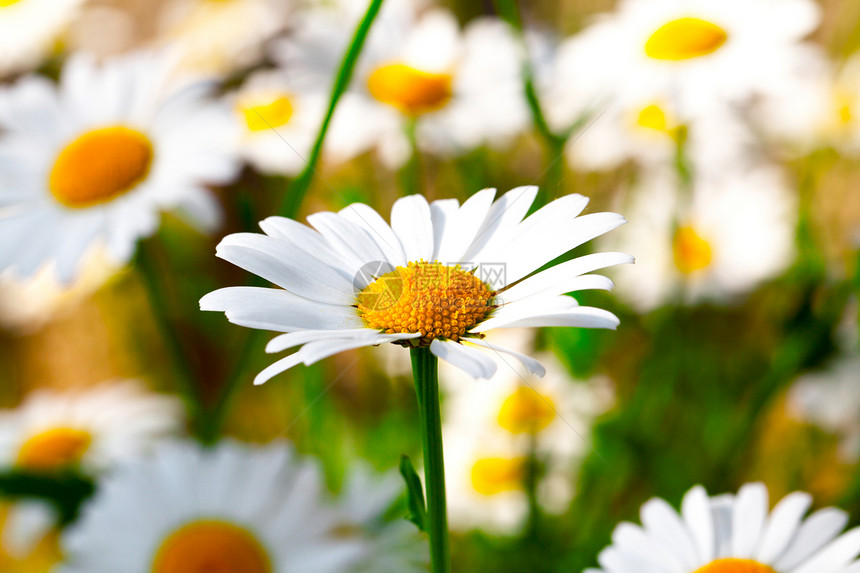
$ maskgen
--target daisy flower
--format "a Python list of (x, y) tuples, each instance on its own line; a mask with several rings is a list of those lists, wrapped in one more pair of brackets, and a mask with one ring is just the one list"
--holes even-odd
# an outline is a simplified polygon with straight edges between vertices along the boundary
[(310, 92), (291, 82), (285, 74), (279, 71), (267, 71), (253, 73), (233, 96), (234, 110), (243, 129), (240, 145), (240, 153), (250, 164), (261, 172), (291, 175), (299, 173), (305, 166), (326, 109), (326, 96), (321, 92)]
[(36, 66), (57, 47), (59, 40), (76, 16), (84, 0), (5, 0), (0, 3), (0, 76), (29, 69)]
[[(397, 167), (406, 162), (412, 152), (406, 130), (414, 122), (417, 145), (423, 151), (445, 155), (455, 154), (488, 143), (500, 145), (528, 128), (529, 116), (520, 81), (520, 49), (512, 30), (502, 20), (485, 18), (472, 21), (462, 30), (453, 14), (441, 8), (434, 8), (419, 14), (415, 1), (393, 0), (384, 4), (362, 51), (350, 89), (345, 95), (337, 113), (327, 142), (329, 151), (337, 158), (345, 158), (375, 148), (386, 165)], [(302, 77), (318, 77), (317, 82), (326, 86), (336, 71), (340, 56), (348, 39), (342, 30), (354, 28), (364, 6), (353, 2), (337, 2), (332, 6), (316, 7), (300, 17), (296, 32), (275, 48), (274, 55), (290, 74)]]
[(335, 502), (339, 530), (351, 531), (358, 530), (371, 548), (349, 571), (353, 573), (417, 573), (426, 571), (429, 560), (426, 540), (421, 536), (415, 526), (398, 515), (393, 523), (385, 517), (404, 493), (403, 477), (396, 471), (378, 474), (362, 463), (358, 463), (348, 471), (343, 488)]
[(212, 571), (240, 571), (244, 573), (346, 573), (366, 549), (364, 544), (335, 532), (333, 514), (325, 500), (321, 473), (316, 463), (298, 458), (292, 449), (281, 443), (256, 448), (227, 441), (207, 450), (194, 443), (165, 443), (153, 456), (124, 466), (103, 481), (95, 497), (84, 508), (82, 516), (60, 539), (67, 563), (58, 570), (64, 573), (112, 573), (116, 571), (162, 573)]
[[(278, 352), (301, 345), (301, 349), (265, 369), (254, 379), (257, 385), (299, 363), (311, 364), (339, 352), (389, 342), (415, 347), (429, 347), (430, 352), (477, 378), (491, 378), (497, 368), (482, 337), (488, 330), (521, 326), (577, 326), (615, 329), (619, 320), (606, 310), (578, 305), (574, 298), (562, 294), (582, 289), (612, 287), (609, 279), (584, 273), (633, 260), (622, 253), (601, 253), (580, 257), (537, 272), (542, 266), (587, 241), (623, 224), (624, 218), (614, 213), (593, 213), (579, 216), (589, 200), (581, 195), (563, 196), (525, 218), (537, 194), (536, 187), (519, 187), (494, 200), (495, 189), (481, 190), (461, 205), (453, 198), (429, 203), (421, 194), (398, 199), (392, 209), (390, 225), (368, 205), (353, 204), (336, 213), (322, 212), (307, 217), (311, 228), (290, 219), (271, 217), (259, 223), (266, 235), (245, 233), (226, 236), (217, 247), (216, 255), (272, 282), (281, 288), (229, 287), (210, 293), (201, 299), (201, 309), (225, 312), (228, 320), (239, 325), (285, 333), (270, 341), (267, 352)], [(533, 357), (494, 346), (490, 352), (510, 353), (531, 372), (542, 376), (545, 370)]]
[(834, 508), (821, 509), (803, 519), (812, 502), (811, 496), (803, 492), (794, 492), (782, 499), (769, 511), (767, 487), (760, 483), (751, 483), (743, 486), (736, 495), (726, 494), (710, 498), (701, 486), (694, 487), (683, 497), (680, 515), (664, 500), (656, 497), (644, 504), (641, 511), (642, 526), (626, 523), (619, 524), (613, 532), (612, 545), (601, 552), (598, 558), (601, 569), (587, 569), (587, 573), (854, 573), (860, 565), (855, 559), (860, 552), (860, 529), (856, 528), (840, 535), (849, 518), (842, 510)]
[[(449, 519), (452, 528), (462, 530), (477, 528), (504, 534), (515, 534), (524, 523), (529, 509), (524, 489), (526, 464), (529, 456), (533, 454), (544, 467), (538, 487), (538, 494), (542, 509), (551, 513), (564, 512), (572, 496), (572, 486), (577, 460), (590, 449), (587, 436), (594, 417), (607, 409), (611, 402), (611, 392), (605, 380), (597, 379), (586, 382), (577, 382), (562, 374), (566, 370), (551, 353), (541, 353), (537, 355), (553, 374), (539, 379), (502, 355), (495, 356), (500, 368), (491, 379), (469, 383), (463, 372), (444, 364), (439, 378), (447, 391), (444, 406), (443, 440), (445, 445)], [(486, 340), (493, 345), (502, 345), (525, 354), (534, 350), (534, 333), (523, 328), (497, 332)]]
[(176, 398), (147, 393), (137, 381), (125, 381), (101, 385), (84, 391), (59, 393), (47, 390), (39, 390), (31, 394), (17, 409), (0, 413), (0, 465), (31, 471), (47, 472), (76, 467), (90, 473), (98, 472), (146, 452), (159, 440), (180, 430), (182, 424), (181, 405)]
[(74, 56), (66, 63), (59, 87), (39, 77), (26, 77), (11, 88), (0, 90), (0, 172), (0, 243), (9, 247), (0, 251), (0, 269), (14, 268), (18, 275), (30, 277), (45, 265), (52, 264), (63, 283), (72, 280), (83, 256), (94, 244), (104, 244), (110, 257), (119, 264), (129, 261), (138, 238), (152, 234), (158, 226), (160, 209), (179, 207), (201, 228), (211, 229), (219, 220), (218, 207), (203, 183), (226, 183), (234, 177), (239, 165), (233, 150), (234, 125), (229, 110), (204, 98), (204, 84), (169, 87), (170, 57), (137, 54), (110, 61), (101, 66), (85, 56)]
[(636, 308), (645, 311), (670, 301), (693, 303), (703, 300), (725, 301), (749, 291), (762, 281), (777, 275), (792, 262), (794, 254), (794, 233), (796, 218), (795, 198), (786, 186), (782, 175), (776, 168), (760, 167), (748, 172), (730, 172), (721, 177), (712, 173), (697, 179), (691, 198), (681, 197), (677, 190), (675, 176), (665, 171), (649, 173), (641, 185), (631, 193), (629, 211), (634, 222), (607, 243), (610, 248), (636, 248), (638, 257), (644, 264), (617, 270), (614, 276), (620, 295)]
[(614, 13), (605, 15), (569, 42), (565, 74), (592, 89), (592, 93), (614, 99), (637, 98), (641, 94), (657, 94), (671, 102), (683, 120), (718, 107), (746, 102), (758, 94), (778, 93), (792, 73), (797, 60), (809, 48), (800, 41), (818, 26), (820, 10), (812, 0), (624, 0)]
[(223, 74), (252, 65), (263, 57), (265, 43), (285, 28), (290, 14), (290, 3), (283, 0), (181, 0), (167, 3), (160, 19), (160, 29), (163, 41), (182, 53), (182, 68), (204, 73)]

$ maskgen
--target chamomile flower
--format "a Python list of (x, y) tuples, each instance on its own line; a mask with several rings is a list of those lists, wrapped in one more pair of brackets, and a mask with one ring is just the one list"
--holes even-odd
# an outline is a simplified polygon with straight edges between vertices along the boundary
[(633, 222), (605, 244), (613, 248), (637, 248), (637, 256), (644, 264), (618, 270), (614, 277), (617, 282), (619, 294), (639, 310), (648, 310), (670, 301), (694, 303), (705, 299), (723, 303), (750, 290), (762, 281), (777, 275), (790, 264), (794, 257), (795, 200), (778, 170), (770, 167), (760, 167), (751, 171), (698, 177), (691, 198), (679, 193), (675, 176), (668, 172), (651, 173), (631, 195), (629, 208)]
[(160, 24), (163, 40), (183, 53), (182, 66), (187, 69), (202, 73), (225, 74), (242, 67), (252, 65), (264, 56), (265, 43), (286, 27), (291, 11), (289, 2), (282, 0), (183, 0), (167, 3)]
[(834, 508), (821, 509), (803, 519), (812, 502), (811, 496), (803, 492), (792, 492), (769, 510), (767, 488), (760, 482), (743, 485), (737, 495), (727, 494), (710, 498), (701, 486), (694, 487), (683, 498), (680, 515), (664, 500), (656, 497), (644, 504), (641, 510), (642, 526), (626, 523), (619, 524), (613, 532), (612, 545), (602, 551), (597, 559), (602, 569), (588, 569), (585, 573), (671, 573), (850, 573), (857, 570), (860, 563), (855, 560), (860, 551), (860, 529), (856, 528), (840, 535), (849, 518), (842, 510)]
[(36, 66), (57, 47), (58, 41), (71, 24), (84, 0), (3, 0), (0, 4), (0, 76), (29, 69)]
[[(579, 216), (589, 200), (581, 195), (565, 195), (525, 218), (537, 194), (536, 187), (519, 187), (494, 200), (495, 189), (481, 190), (461, 205), (453, 198), (429, 203), (421, 194), (398, 199), (392, 209), (390, 226), (376, 211), (364, 204), (353, 204), (336, 213), (324, 212), (308, 216), (309, 227), (287, 218), (271, 217), (259, 223), (266, 235), (246, 233), (226, 236), (217, 247), (216, 255), (272, 282), (280, 288), (229, 287), (210, 293), (201, 299), (201, 309), (225, 312), (228, 320), (238, 325), (284, 333), (271, 340), (266, 351), (278, 352), (301, 345), (301, 349), (265, 369), (254, 380), (259, 384), (299, 363), (310, 364), (342, 351), (389, 342), (428, 347), (434, 355), (460, 368), (475, 378), (490, 378), (498, 367), (487, 351), (484, 333), (492, 329), (522, 326), (572, 326), (615, 329), (619, 320), (606, 310), (581, 306), (566, 293), (583, 289), (612, 287), (609, 279), (584, 273), (633, 260), (623, 253), (600, 253), (576, 258), (540, 272), (540, 267), (579, 245), (624, 223), (624, 218), (614, 213), (595, 213)], [(531, 372), (543, 376), (544, 368), (531, 357), (496, 346), (490, 352), (511, 354)]]
[(277, 443), (263, 447), (252, 447), (224, 441), (212, 449), (189, 443), (164, 444), (152, 457), (127, 464), (103, 481), (94, 499), (84, 509), (82, 516), (61, 538), (67, 563), (58, 570), (64, 573), (111, 573), (116, 571), (160, 573), (217, 571), (249, 573), (346, 573), (366, 549), (364, 544), (335, 531), (333, 513), (326, 503), (321, 472), (315, 463), (297, 457), (290, 447)]
[(812, 0), (728, 0), (625, 0), (614, 13), (603, 16), (583, 32), (569, 41), (566, 74), (591, 88), (593, 94), (620, 101), (649, 94), (668, 99), (684, 120), (722, 106), (748, 102), (753, 96), (777, 92), (794, 71), (795, 61), (808, 48), (800, 41), (818, 25), (820, 11)]
[(262, 172), (294, 175), (304, 168), (325, 111), (327, 97), (321, 92), (309, 92), (290, 82), (286, 75), (278, 71), (266, 71), (252, 74), (234, 96), (234, 110), (243, 129), (240, 145), (241, 154), (251, 165)]
[(56, 392), (45, 390), (34, 391), (17, 409), (0, 413), (0, 465), (29, 471), (48, 472), (77, 467), (90, 473), (102, 471), (146, 452), (158, 441), (179, 431), (182, 423), (181, 405), (175, 398), (147, 393), (135, 380), (105, 384), (80, 392)]
[(56, 508), (46, 502), (34, 500), (0, 504), (0, 569), (6, 573), (49, 573), (61, 559), (58, 540)]
[[(537, 354), (554, 374), (539, 379), (502, 355), (496, 355), (500, 368), (491, 379), (467, 384), (466, 375), (444, 364), (439, 376), (447, 391), (446, 396), (443, 435), (446, 446), (446, 477), (451, 528), (462, 530), (476, 528), (512, 535), (524, 524), (529, 508), (525, 488), (526, 466), (531, 455), (541, 467), (537, 488), (542, 510), (552, 513), (564, 512), (571, 498), (576, 462), (590, 450), (588, 435), (592, 419), (607, 408), (611, 401), (611, 392), (603, 379), (579, 383), (563, 375), (564, 368), (552, 354)], [(525, 353), (534, 351), (533, 331), (512, 329), (487, 338), (489, 345), (501, 345)]]
[(0, 92), (0, 179), (3, 183), (0, 198), (0, 269), (13, 268), (19, 276), (30, 276), (46, 265), (53, 264), (60, 279), (68, 283), (76, 274), (81, 258), (94, 244), (104, 244), (110, 257), (119, 264), (129, 261), (138, 238), (152, 234), (157, 227), (161, 209), (181, 208), (197, 226), (209, 229), (219, 221), (219, 210), (203, 183), (227, 183), (237, 172), (238, 162), (234, 156), (234, 125), (228, 109), (206, 100), (202, 84), (171, 88), (168, 82), (171, 67), (169, 57), (135, 54), (99, 65), (85, 56), (75, 56), (66, 63), (59, 87), (37, 77), (27, 77), (14, 86)]
[[(475, 20), (462, 29), (452, 13), (437, 7), (418, 14), (416, 3), (405, 0), (394, 0), (384, 4), (368, 38), (358, 64), (352, 86), (335, 118), (327, 146), (334, 157), (345, 158), (375, 148), (384, 162), (395, 167), (404, 163), (412, 153), (406, 129), (413, 123), (418, 147), (423, 151), (445, 155), (455, 154), (488, 143), (500, 145), (526, 129), (529, 117), (519, 78), (520, 50), (511, 29), (500, 20), (487, 18)], [(326, 82), (334, 73), (347, 38), (342, 30), (354, 28), (359, 16), (355, 3), (337, 2), (332, 6), (312, 9), (301, 19), (295, 33), (275, 49), (275, 56), (289, 73), (302, 77), (319, 76), (318, 82)]]

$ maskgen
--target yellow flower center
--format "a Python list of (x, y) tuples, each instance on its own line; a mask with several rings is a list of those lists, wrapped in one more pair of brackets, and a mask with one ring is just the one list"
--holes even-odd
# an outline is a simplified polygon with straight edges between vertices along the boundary
[(699, 235), (692, 227), (686, 226), (682, 226), (676, 230), (673, 241), (673, 254), (675, 264), (679, 271), (685, 274), (689, 274), (706, 268), (711, 264), (712, 258), (712, 250), (708, 242)]
[(49, 177), (49, 188), (54, 197), (63, 205), (73, 208), (84, 208), (110, 201), (133, 189), (148, 175), (153, 159), (153, 147), (147, 136), (138, 131), (121, 126), (115, 126), (93, 130), (83, 134), (63, 148), (55, 161)]
[(291, 100), (288, 95), (278, 95), (268, 98), (264, 101), (258, 101), (238, 106), (239, 110), (244, 118), (248, 129), (253, 132), (269, 130), (267, 129), (281, 127), (287, 124), (293, 116), (294, 110)]
[(453, 78), (451, 74), (428, 73), (400, 63), (395, 63), (379, 67), (368, 77), (368, 88), (372, 96), (379, 101), (393, 106), (408, 115), (415, 116), (443, 108), (449, 101), (453, 94), (452, 88)]
[(16, 4), (22, 0), (0, 0), (0, 8), (2, 8), (12, 6)]
[(267, 552), (253, 534), (244, 528), (230, 523), (214, 520), (199, 520), (187, 524), (170, 534), (159, 547), (151, 568), (151, 573), (273, 573), (273, 568)]
[(79, 463), (92, 441), (92, 436), (88, 431), (72, 428), (59, 427), (50, 429), (35, 435), (26, 440), (19, 450), (16, 463), (18, 467), (30, 470), (45, 471), (55, 470)]
[(409, 262), (406, 267), (397, 267), (392, 271), (379, 277), (357, 295), (357, 307), (360, 315), (371, 328), (390, 333), (422, 333), (419, 344), (426, 347), (435, 337), (457, 341), (466, 334), (467, 330), (480, 322), (493, 307), (490, 302), (494, 294), (479, 278), (457, 266), (446, 266), (437, 262), (431, 263), (421, 262)]
[(837, 91), (834, 97), (834, 107), (838, 125), (843, 126), (850, 126), (853, 122), (855, 117), (853, 101), (854, 99), (850, 93), (846, 90), (837, 90)]
[(549, 426), (555, 418), (556, 414), (553, 402), (549, 397), (542, 395), (529, 387), (520, 387), (504, 401), (498, 417), (498, 422), (501, 427), (515, 434), (528, 433), (534, 434), (543, 430)]
[(472, 467), (471, 476), (473, 489), (481, 494), (489, 496), (509, 491), (522, 490), (525, 473), (526, 457), (510, 458), (495, 457), (479, 459)]
[(645, 43), (645, 54), (653, 59), (673, 61), (682, 61), (708, 55), (716, 51), (725, 44), (728, 38), (726, 31), (716, 24), (698, 18), (684, 17), (664, 24), (651, 35)]
[(655, 102), (641, 109), (635, 119), (635, 125), (646, 130), (674, 137), (679, 124), (676, 119), (660, 105)]
[(718, 559), (698, 569), (693, 573), (775, 573), (774, 569), (758, 562), (746, 559), (726, 558), (722, 559)]

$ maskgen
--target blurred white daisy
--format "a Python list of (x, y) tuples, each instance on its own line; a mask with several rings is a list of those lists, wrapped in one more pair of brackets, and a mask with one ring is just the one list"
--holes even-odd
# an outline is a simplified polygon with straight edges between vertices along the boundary
[[(587, 241), (626, 222), (616, 213), (595, 213), (579, 216), (589, 200), (581, 195), (563, 196), (525, 218), (537, 194), (536, 187), (519, 187), (494, 200), (495, 189), (481, 190), (461, 205), (454, 198), (429, 203), (421, 194), (398, 199), (392, 209), (390, 225), (368, 205), (354, 203), (337, 213), (321, 212), (307, 217), (312, 228), (287, 218), (271, 217), (259, 223), (266, 235), (246, 233), (226, 236), (217, 247), (216, 255), (282, 288), (229, 287), (210, 293), (200, 300), (201, 310), (224, 311), (228, 320), (239, 325), (284, 333), (268, 343), (267, 352), (278, 352), (301, 345), (301, 349), (263, 370), (255, 379), (257, 385), (299, 363), (310, 364), (342, 351), (389, 342), (428, 347), (432, 353), (477, 378), (490, 378), (498, 368), (482, 339), (487, 330), (520, 326), (572, 326), (615, 329), (619, 319), (603, 309), (579, 306), (574, 298), (562, 294), (583, 289), (612, 287), (611, 281), (602, 276), (583, 274), (612, 265), (632, 262), (632, 257), (621, 253), (600, 253), (576, 258), (537, 273), (540, 267)], [(544, 368), (533, 358), (500, 347), (492, 351), (512, 354), (531, 372), (543, 376)]]
[(75, 275), (81, 258), (95, 244), (104, 244), (110, 257), (119, 264), (129, 261), (137, 239), (156, 231), (160, 210), (179, 207), (200, 227), (210, 229), (219, 221), (219, 209), (203, 183), (225, 183), (235, 176), (239, 164), (235, 157), (235, 125), (227, 107), (205, 100), (206, 84), (196, 83), (181, 88), (169, 86), (170, 59), (161, 55), (135, 54), (100, 65), (82, 55), (68, 60), (58, 87), (39, 77), (29, 77), (0, 92), (0, 183), (0, 243), (9, 247), (0, 251), (0, 269), (14, 268), (19, 276), (31, 276), (45, 265), (53, 264), (60, 279), (68, 283)]
[(89, 473), (98, 472), (145, 453), (160, 440), (179, 431), (183, 425), (182, 406), (176, 398), (147, 392), (137, 380), (105, 383), (87, 390), (60, 392), (37, 389), (18, 408), (0, 413), (0, 465), (31, 471), (48, 472), (77, 467)]
[(847, 514), (836, 508), (821, 509), (803, 519), (812, 502), (811, 496), (803, 492), (794, 492), (782, 499), (769, 511), (767, 488), (761, 482), (743, 485), (737, 495), (726, 494), (710, 498), (701, 486), (694, 487), (683, 498), (680, 515), (663, 499), (653, 498), (641, 507), (641, 527), (628, 522), (619, 524), (612, 534), (612, 545), (600, 552), (598, 560), (602, 569), (587, 569), (587, 573), (854, 573), (860, 565), (855, 559), (860, 552), (860, 527), (839, 535), (849, 520)]
[(193, 443), (165, 443), (153, 456), (125, 465), (102, 482), (95, 498), (86, 505), (80, 519), (63, 534), (62, 545), (67, 562), (58, 570), (65, 573), (112, 573), (116, 571), (163, 573), (222, 571), (249, 573), (346, 573), (367, 548), (350, 536), (343, 537), (335, 531), (333, 515), (325, 500), (321, 473), (316, 463), (299, 458), (285, 443), (254, 447), (223, 441), (209, 450)]
[(234, 111), (243, 127), (243, 133), (240, 145), (241, 155), (260, 172), (293, 175), (301, 171), (305, 166), (326, 109), (326, 96), (321, 92), (309, 92), (290, 82), (286, 74), (279, 71), (265, 71), (252, 74), (233, 97)]
[[(564, 375), (565, 368), (552, 354), (543, 353), (537, 355), (553, 374), (539, 379), (499, 353), (496, 357), (500, 370), (490, 379), (470, 383), (462, 372), (444, 364), (440, 371), (440, 379), (446, 390), (443, 435), (446, 446), (446, 472), (449, 518), (452, 529), (465, 530), (476, 528), (503, 534), (514, 534), (525, 522), (529, 504), (524, 490), (526, 465), (529, 456), (534, 454), (543, 467), (537, 490), (542, 510), (552, 513), (564, 512), (571, 498), (577, 460), (590, 451), (589, 436), (592, 419), (611, 405), (612, 393), (606, 380), (576, 381)], [(525, 353), (534, 352), (534, 332), (511, 328), (486, 339), (492, 345), (500, 345)]]
[(349, 569), (350, 573), (417, 573), (427, 571), (429, 560), (428, 546), (425, 537), (421, 535), (415, 525), (404, 519), (402, 514), (388, 515), (396, 502), (403, 496), (405, 489), (402, 476), (396, 471), (378, 474), (363, 463), (356, 463), (348, 470), (344, 485), (335, 502), (338, 522), (336, 528), (341, 531), (356, 531), (370, 546), (364, 557)]
[(799, 42), (819, 24), (819, 8), (810, 0), (624, 0), (614, 13), (605, 15), (580, 34), (568, 40), (565, 76), (590, 88), (590, 93), (622, 102), (627, 98), (639, 99), (644, 94), (668, 100), (678, 112), (682, 121), (726, 104), (748, 102), (753, 96), (778, 92), (795, 70), (796, 61), (808, 47)]
[(203, 73), (226, 74), (244, 67), (253, 65), (265, 55), (264, 44), (285, 28), (291, 14), (291, 2), (282, 0), (182, 0), (166, 3), (160, 21), (160, 29), (163, 42), (183, 53), (182, 62), (183, 68)]
[(825, 56), (814, 57), (792, 84), (774, 96), (760, 102), (753, 109), (753, 115), (764, 131), (789, 146), (789, 150), (802, 154), (826, 146), (831, 146), (847, 156), (860, 155), (860, 54), (855, 54), (837, 66)]
[(0, 4), (0, 76), (33, 68), (58, 47), (59, 41), (76, 16), (81, 5), (86, 0), (2, 0)]
[(675, 174), (665, 171), (647, 173), (641, 185), (631, 191), (628, 208), (633, 222), (603, 245), (610, 248), (635, 249), (642, 264), (620, 269), (614, 274), (619, 294), (639, 310), (647, 310), (671, 301), (693, 303), (706, 299), (717, 302), (726, 301), (753, 288), (762, 281), (775, 276), (793, 261), (796, 217), (795, 199), (778, 168), (761, 167), (747, 172), (728, 172), (724, 178), (714, 174), (698, 178), (690, 198), (678, 192)]
[[(395, 167), (404, 163), (412, 153), (406, 131), (414, 120), (418, 147), (423, 151), (448, 155), (468, 150), (483, 144), (501, 145), (527, 128), (529, 117), (520, 79), (520, 49), (512, 30), (500, 20), (484, 18), (472, 21), (462, 30), (453, 14), (438, 7), (418, 14), (417, 2), (393, 0), (384, 4), (372, 28), (358, 63), (350, 89), (337, 112), (326, 147), (335, 158), (347, 158), (375, 147), (386, 164)], [(300, 18), (295, 32), (275, 49), (275, 56), (290, 74), (328, 85), (349, 38), (343, 31), (354, 29), (364, 7), (361, 3), (338, 2), (312, 9)]]

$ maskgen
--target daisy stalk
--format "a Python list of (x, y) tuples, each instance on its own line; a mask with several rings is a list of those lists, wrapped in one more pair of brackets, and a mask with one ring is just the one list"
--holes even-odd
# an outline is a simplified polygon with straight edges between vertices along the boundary
[(332, 90), (327, 111), (307, 161), (306, 166), (290, 187), (284, 198), (281, 209), (281, 214), (288, 217), (293, 216), (309, 188), (315, 174), (317, 165), (321, 156), (324, 142), (336, 108), (340, 99), (345, 92), (351, 80), (355, 66), (371, 27), (381, 8), (383, 0), (372, 0), (364, 16), (360, 22), (355, 32), (338, 70)]
[(440, 404), (439, 399), (438, 368), (438, 358), (426, 347), (417, 347), (410, 350), (414, 380), (420, 415), (424, 456), (425, 488), (427, 507), (425, 526), (430, 542), (431, 565), (433, 573), (447, 573), (451, 572), (448, 532)]
[[(521, 65), (522, 69), (523, 90), (530, 112), (534, 126), (543, 140), (548, 158), (543, 188), (547, 194), (555, 194), (563, 176), (564, 165), (561, 160), (567, 141), (567, 137), (555, 134), (549, 126), (537, 93), (534, 80), (535, 74), (528, 52), (525, 30), (516, 0), (495, 0), (496, 8), (502, 18), (515, 29), (523, 49), (524, 54)], [(547, 197), (538, 200), (538, 204), (546, 203)]]

